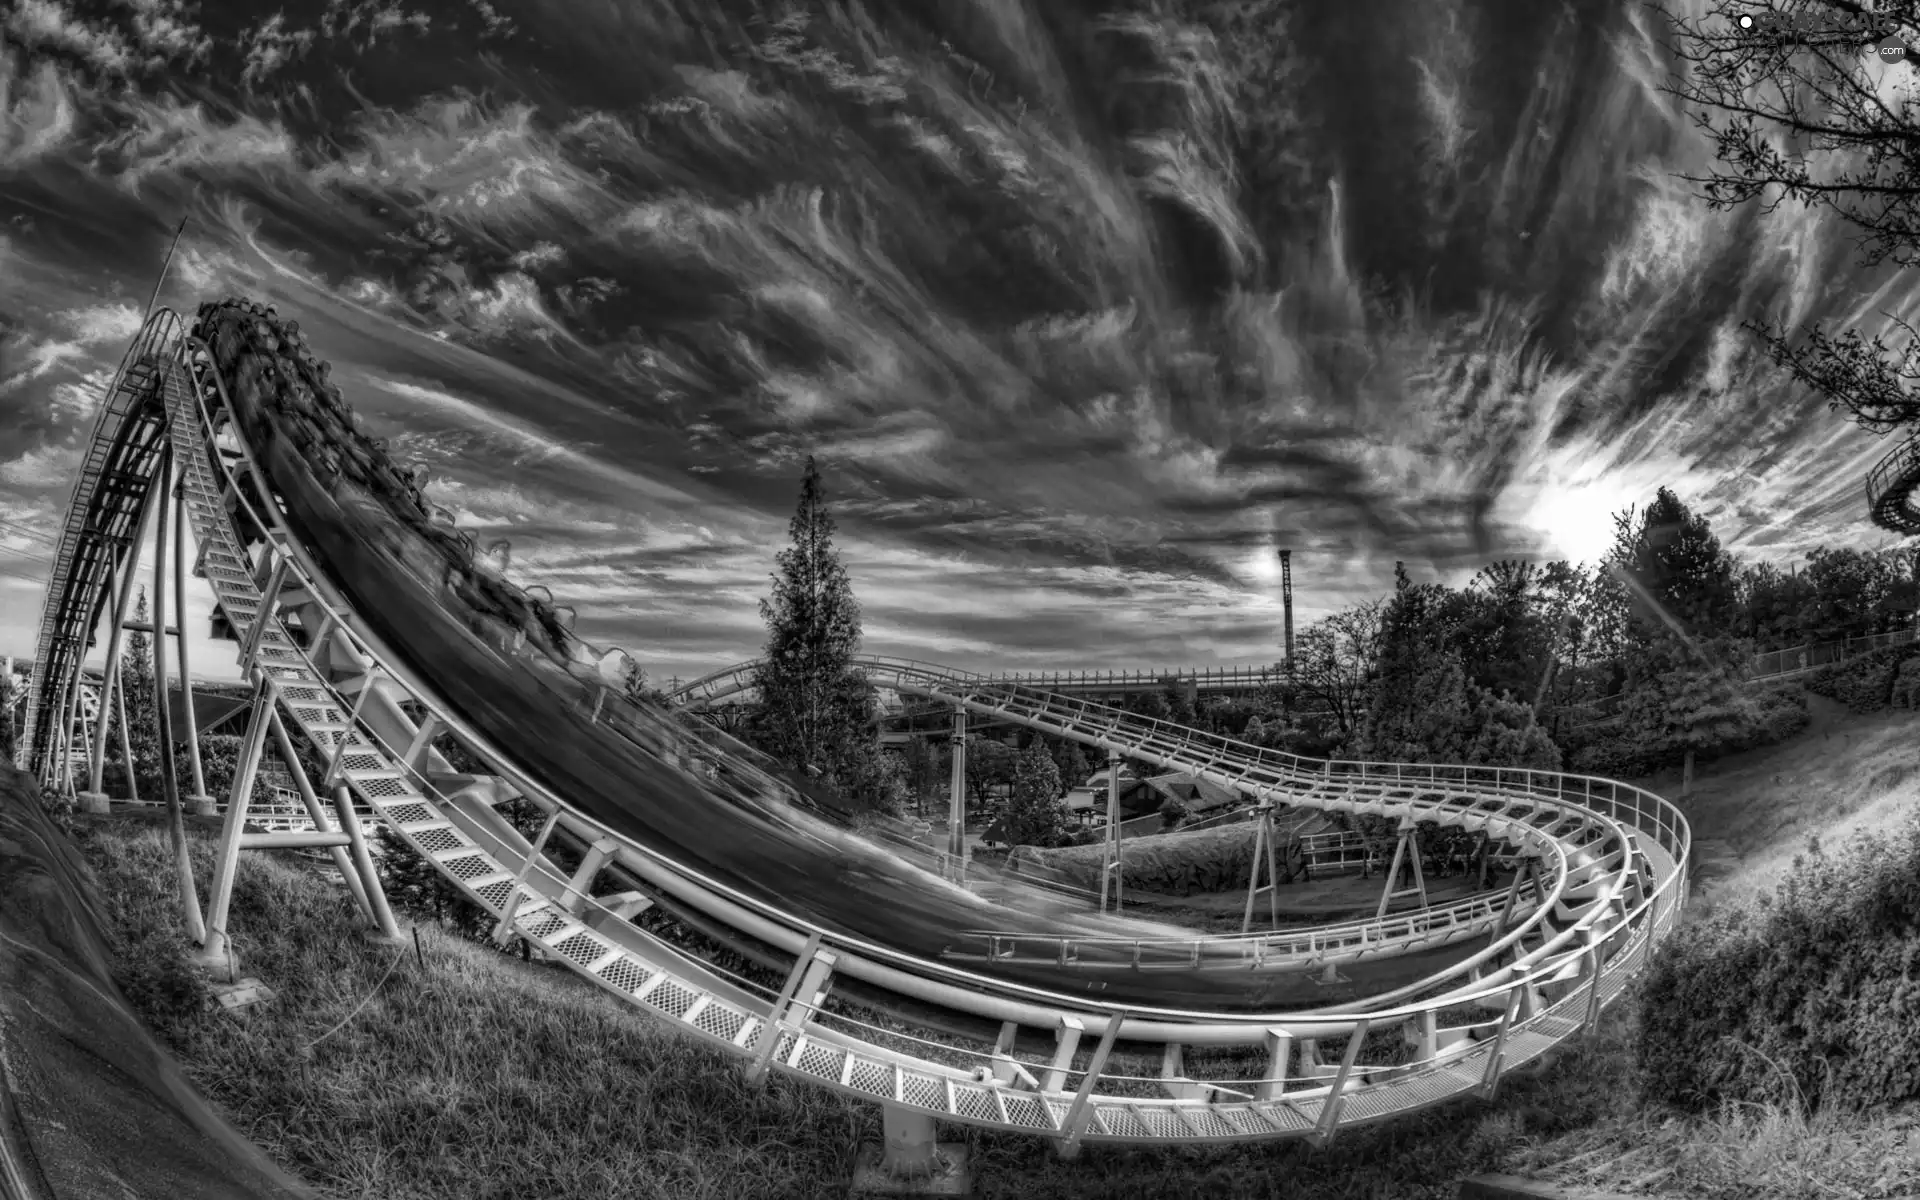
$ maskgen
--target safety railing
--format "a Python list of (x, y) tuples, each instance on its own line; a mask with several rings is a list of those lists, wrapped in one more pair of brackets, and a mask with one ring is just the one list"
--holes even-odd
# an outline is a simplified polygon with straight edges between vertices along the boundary
[(1025, 960), (1083, 969), (1151, 969), (1165, 966), (1196, 969), (1269, 969), (1408, 953), (1414, 947), (1430, 948), (1489, 931), (1498, 920), (1523, 917), (1532, 911), (1535, 901), (1530, 898), (1509, 904), (1505, 894), (1491, 894), (1374, 919), (1333, 923), (1300, 929), (1187, 937), (1096, 937), (1040, 936), (1018, 932), (967, 931), (969, 942), (984, 943), (984, 951), (975, 955), (950, 950), (945, 957), (979, 957), (987, 961)]
[[(555, 692), (556, 701), (600, 713), (617, 713), (633, 706), (602, 681), (581, 678), (575, 671), (584, 671), (589, 664), (583, 661), (551, 662), (542, 654), (534, 654), (529, 661), (535, 663), (548, 662), (549, 668), (542, 676), (542, 685)], [(744, 909), (759, 908), (769, 917), (789, 925), (793, 917), (768, 908), (711, 878), (696, 874), (647, 848), (635, 847), (641, 854), (658, 861), (697, 884), (705, 895), (724, 896), (728, 902)], [(931, 973), (937, 970), (933, 963), (900, 955), (874, 943), (812, 927), (811, 932), (823, 934), (849, 951), (911, 967), (916, 973)], [(859, 665), (914, 675), (932, 675), (951, 684), (956, 675), (970, 686), (977, 677), (965, 672), (950, 672), (916, 660), (879, 658), (864, 658)], [(1188, 734), (1194, 733), (1168, 723), (1139, 718), (1086, 701), (1072, 700), (1084, 710), (1105, 713), (1113, 730), (1125, 729), (1131, 723), (1172, 728)], [(1003, 981), (965, 973), (969, 989), (1021, 990)], [(475, 747), (484, 757), (504, 763), (509, 760), (476, 736)], [(1488, 951), (1454, 968), (1459, 974), (1473, 969), (1494, 952)], [(1551, 953), (1568, 939), (1572, 930), (1534, 952), (1536, 956)], [(1551, 839), (1541, 838), (1544, 851), (1557, 859), (1565, 854)], [(268, 529), (278, 522), (277, 514), (251, 514)], [(1281, 760), (1311, 762), (1279, 751), (1262, 751)], [(452, 728), (461, 725), (451, 714), (432, 709)], [(1373, 999), (1385, 1003), (1409, 991), (1402, 989)], [(657, 717), (642, 730), (647, 733), (656, 733), (662, 724)], [(1212, 738), (1211, 734), (1178, 739), (1179, 745), (1190, 745), (1197, 738)], [(529, 788), (538, 786), (523, 776), (515, 776), (515, 781)], [(1348, 788), (1372, 786), (1365, 781), (1346, 780)], [(1411, 775), (1432, 774), (1432, 768), (1414, 768)], [(299, 557), (298, 548), (290, 543), (285, 550), (292, 557)], [(1142, 743), (1135, 748), (1146, 753), (1155, 752), (1153, 747)], [(1445, 806), (1436, 802), (1427, 811), (1437, 813)], [(427, 691), (416, 686), (413, 691), (425, 698)], [(1227, 739), (1212, 739), (1226, 746), (1235, 745)], [(1397, 764), (1382, 764), (1395, 769), (1396, 779), (1400, 773)], [(1493, 778), (1497, 787), (1500, 776), (1496, 771)], [(381, 655), (382, 660), (391, 663), (391, 656)], [(1186, 1013), (1187, 1018), (1204, 1014)], [(1159, 1014), (1165, 1010), (1143, 1010)], [(1127, 731), (1138, 737), (1138, 730)]]
[[(44, 596), (22, 727), (16, 739), (16, 762), (46, 777), (45, 765), (36, 759), (48, 735), (47, 722), (65, 720), (60, 711), (78, 671), (110, 563), (124, 548), (107, 542), (122, 531), (111, 526), (125, 523), (125, 509), (136, 506), (134, 497), (113, 493), (104, 512), (98, 489), (116, 451), (126, 452), (120, 434), (132, 410), (129, 401), (143, 393), (133, 378), (139, 365), (166, 355), (183, 333), (177, 316), (164, 308), (150, 315), (122, 359), (105, 394), (72, 489)], [(119, 523), (103, 520), (109, 511), (121, 516)]]
[(1920, 480), (1920, 433), (1908, 438), (1879, 460), (1867, 475), (1866, 488), (1870, 514), (1876, 524), (1902, 534), (1920, 532), (1920, 512), (1912, 504), (1912, 495)]
[[(1470, 1092), (1489, 1093), (1503, 1074), (1592, 1024), (1676, 918), (1685, 883), (1686, 826), (1677, 809), (1631, 786), (1548, 772), (1363, 763), (1301, 764), (1293, 755), (1247, 762), (1243, 747), (1170, 734), (1087, 707), (1070, 716), (1155, 754), (1177, 753), (1258, 786), (1339, 779), (1356, 810), (1433, 815), (1438, 819), (1479, 821), (1526, 840), (1560, 838), (1596, 826), (1563, 806), (1577, 803), (1644, 832), (1654, 845), (1628, 847), (1646, 866), (1561, 935), (1575, 942), (1553, 958), (1501, 969), (1479, 983), (1397, 1006), (1234, 1019), (1220, 1015), (1065, 1004), (1041, 991), (989, 981), (996, 990), (1038, 1001), (1035, 1023), (1054, 1032), (1061, 1051), (1036, 1070), (1008, 1052), (987, 1056), (984, 1078), (862, 1041), (845, 1031), (845, 1018), (822, 1013), (817, 985), (835, 970), (816, 929), (784, 991), (771, 1000), (684, 959), (626, 921), (617, 906), (580, 896), (573, 880), (527, 855), (516, 865), (512, 838), (483, 846), (478, 826), (458, 819), (451, 798), (413, 791), (414, 774), (348, 768), (360, 788), (391, 778), (419, 803), (404, 814), (390, 796), (374, 800), (400, 834), (470, 893), (561, 962), (693, 1035), (750, 1060), (750, 1070), (782, 1069), (843, 1092), (965, 1123), (1038, 1133), (1071, 1148), (1085, 1141), (1223, 1141), (1296, 1136), (1315, 1137)], [(1259, 1045), (1267, 1067), (1243, 1089), (1190, 1078), (1181, 1068), (1179, 1046)], [(432, 690), (409, 678), (341, 612), (329, 609), (337, 630), (494, 765), (511, 774), (511, 758), (436, 706)], [(1168, 1045), (1158, 1076), (1112, 1069), (1114, 1044), (1122, 1033)], [(260, 645), (303, 682), (329, 686), (281, 630)], [(346, 729), (320, 731), (326, 745), (377, 748), (381, 734), (361, 714), (347, 714)], [(554, 664), (541, 683), (576, 702), (618, 705)], [(1368, 1035), (1398, 1030), (1413, 1050), (1380, 1063)], [(271, 609), (233, 605), (250, 643)], [(517, 915), (505, 900), (523, 884), (542, 895)], [(533, 797), (563, 813), (561, 801), (521, 775)], [(311, 710), (351, 707), (336, 696), (302, 701)], [(1322, 1042), (1344, 1042), (1337, 1065), (1320, 1057)], [(1498, 1011), (1499, 1018), (1461, 1021), (1460, 1010)], [(1078, 1060), (1083, 1034), (1100, 1038), (1090, 1057)], [(296, 547), (282, 546), (286, 563), (308, 570)], [(1125, 1094), (1149, 1086), (1172, 1094), (1158, 1098)], [(327, 592), (317, 576), (308, 580), (317, 599)], [(212, 507), (197, 502), (194, 514), (207, 520)]]

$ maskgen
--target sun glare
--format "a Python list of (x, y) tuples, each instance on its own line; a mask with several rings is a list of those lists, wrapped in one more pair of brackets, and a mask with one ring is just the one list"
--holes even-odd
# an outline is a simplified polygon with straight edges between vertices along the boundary
[(1578, 563), (1598, 563), (1612, 546), (1614, 535), (1613, 513), (1633, 502), (1623, 489), (1609, 488), (1596, 482), (1572, 485), (1546, 484), (1537, 494), (1527, 514), (1527, 523), (1548, 541), (1554, 554)]

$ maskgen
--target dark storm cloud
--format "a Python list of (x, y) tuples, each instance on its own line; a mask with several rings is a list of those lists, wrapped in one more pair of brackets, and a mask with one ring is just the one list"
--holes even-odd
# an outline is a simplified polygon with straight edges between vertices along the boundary
[[(1286, 27), (1185, 25), (1167, 13), (1094, 21), (1078, 9), (998, 0), (882, 9), (864, 26), (804, 4), (771, 19), (752, 3), (618, 5), (326, 3), (274, 11), (161, 2), (75, 11), (41, 0), (8, 16), (0, 56), (0, 506), (50, 535), (103, 378), (132, 330), (175, 221), (191, 219), (163, 299), (178, 306), (239, 290), (292, 312), (374, 432), (435, 476), (428, 494), (579, 611), (592, 636), (638, 643), (658, 674), (711, 668), (753, 651), (765, 587), (805, 455), (821, 457), (874, 649), (976, 665), (1272, 658), (1278, 545), (1293, 547), (1305, 618), (1379, 591), (1396, 560), (1456, 578), (1495, 556), (1580, 556), (1605, 543), (1609, 514), (1669, 484), (1706, 507), (1729, 546), (1785, 556), (1860, 535), (1859, 477), (1875, 448), (1757, 361), (1741, 321), (1907, 312), (1911, 284), (1854, 270), (1836, 231), (1789, 211), (1709, 215), (1668, 177), (1702, 146), (1656, 90), (1662, 60), (1621, 9), (1406, 5), (1362, 28), (1337, 6), (1299, 6)], [(8, 642), (28, 637), (20, 574), (41, 571), (20, 539), (0, 542)]]

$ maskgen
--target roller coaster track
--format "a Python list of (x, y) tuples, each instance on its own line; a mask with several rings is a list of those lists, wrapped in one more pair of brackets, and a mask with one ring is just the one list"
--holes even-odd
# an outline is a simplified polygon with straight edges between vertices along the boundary
[[(385, 505), (363, 483), (389, 467), (362, 439), (316, 448), (310, 435), (344, 410), (287, 327), (252, 305), (232, 302), (204, 308), (190, 337), (167, 310), (150, 319), (114, 386), (124, 410), (97, 428), (50, 588), (34, 680), (32, 765), (57, 793), (72, 726), (61, 716), (116, 561), (109, 552), (156, 480), (163, 437), (207, 581), (240, 646), (242, 671), (327, 760), (326, 784), (342, 784), (479, 906), (571, 970), (692, 1037), (744, 1060), (751, 1076), (779, 1072), (918, 1116), (1053, 1138), (1065, 1154), (1088, 1142), (1197, 1143), (1312, 1137), (1496, 1088), (1500, 1077), (1587, 1030), (1639, 970), (1684, 903), (1690, 835), (1682, 814), (1660, 797), (1614, 781), (1537, 770), (1309, 760), (1138, 717), (1080, 698), (900, 660), (869, 660), (902, 688), (1298, 807), (1428, 820), (1488, 832), (1548, 867), (1534, 911), (1464, 959), (1455, 954), (1410, 984), (1283, 1012), (1100, 1001), (1100, 987), (1062, 973), (1047, 987), (988, 963), (969, 970), (767, 898), (687, 845), (640, 837), (617, 803), (560, 773), (498, 712), (480, 710), (451, 663), (396, 643), (386, 605), (403, 605), (416, 582), (396, 572), (371, 604), (353, 602), (369, 563), (431, 561), (450, 628), (473, 574), (418, 549), (458, 535), (413, 536), (394, 513), (387, 558), (358, 558), (346, 525)], [(517, 686), (505, 695), (579, 736), (574, 756), (644, 752), (646, 786), (701, 798), (735, 830), (777, 829), (794, 855), (838, 856), (978, 919), (977, 936), (1031, 938), (1039, 927), (800, 814), (763, 772), (691, 735), (658, 707), (628, 701), (597, 666), (599, 654), (543, 617), (519, 626), (464, 609), (463, 645), (486, 646)], [(679, 904), (793, 957), (780, 990), (733, 975), (651, 932), (638, 912), (653, 899)], [(839, 978), (1002, 1027), (991, 1050), (931, 1041), (871, 1025), (827, 1003)], [(578, 872), (566, 872), (492, 807), (517, 792), (590, 849)], [(1064, 921), (1051, 945), (1094, 957), (1130, 936), (1121, 922)], [(1240, 1047), (1245, 1077), (1194, 1079), (1181, 1066), (1183, 1046)], [(433, 748), (436, 735), (452, 736), (497, 775), (457, 776)], [(654, 893), (595, 896), (596, 875), (614, 864)], [(1164, 1046), (1158, 1074), (1127, 1074), (1124, 1042)], [(1020, 1031), (1052, 1039), (1049, 1056), (1020, 1057)], [(1148, 997), (1161, 974), (1107, 969)]]
[(1916, 487), (1920, 487), (1920, 434), (1907, 439), (1878, 461), (1867, 477), (1866, 490), (1872, 520), (1879, 526), (1904, 535), (1920, 533), (1920, 508), (1914, 507), (1913, 498)]

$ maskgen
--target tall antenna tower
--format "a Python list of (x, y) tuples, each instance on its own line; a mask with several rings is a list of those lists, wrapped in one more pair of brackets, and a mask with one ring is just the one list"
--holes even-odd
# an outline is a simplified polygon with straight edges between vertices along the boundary
[(1284, 624), (1284, 669), (1290, 683), (1294, 674), (1294, 638), (1293, 597), (1291, 575), (1291, 549), (1279, 549), (1279, 555), (1281, 564)]

